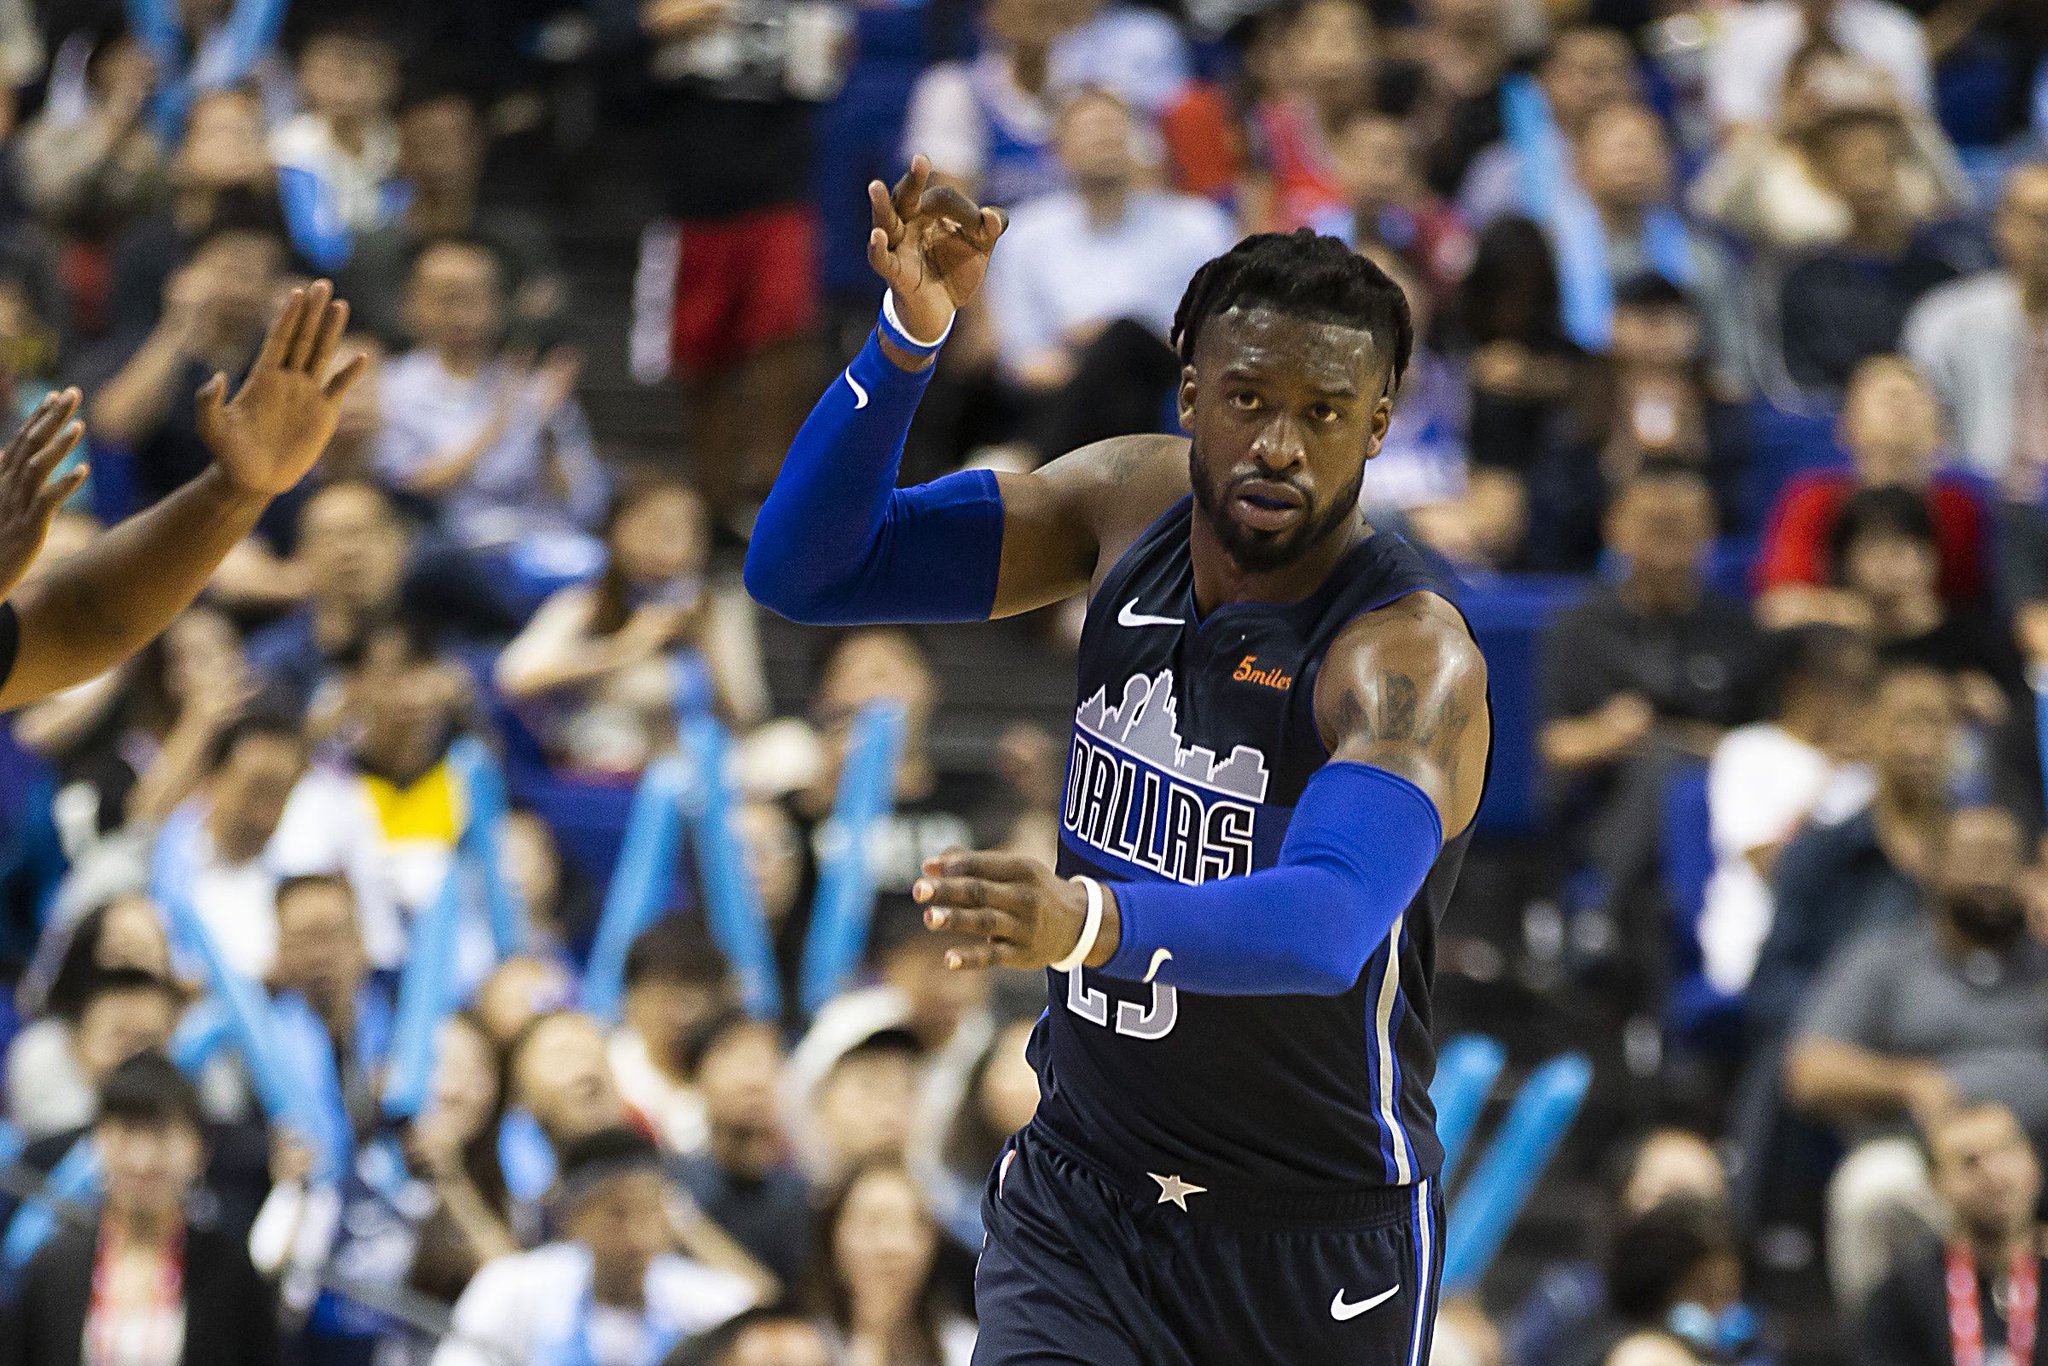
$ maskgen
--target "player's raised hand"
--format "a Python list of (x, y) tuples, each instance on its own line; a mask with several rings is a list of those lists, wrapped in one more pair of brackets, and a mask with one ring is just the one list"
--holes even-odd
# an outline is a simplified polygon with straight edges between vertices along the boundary
[(83, 436), (83, 425), (73, 420), (81, 402), (80, 392), (74, 387), (46, 397), (0, 452), (0, 598), (10, 593), (26, 574), (41, 549), (53, 518), (60, 507), (83, 483), (88, 471), (82, 463), (54, 482), (49, 476)]
[(868, 261), (895, 294), (899, 319), (915, 338), (935, 339), (982, 284), (993, 247), (1007, 225), (1007, 216), (998, 208), (977, 206), (956, 188), (932, 184), (930, 160), (919, 154), (892, 191), (877, 179), (868, 185), (873, 224), (868, 244)]
[(349, 316), (347, 303), (333, 298), (332, 284), (322, 279), (305, 288), (295, 288), (267, 333), (253, 365), (231, 400), (227, 375), (217, 373), (198, 393), (199, 430), (221, 470), (240, 491), (267, 499), (293, 487), (314, 464), (335, 431), (346, 392), (362, 376), (367, 360), (358, 354), (336, 369), (336, 353)]
[[(957, 969), (999, 966), (1042, 969), (1064, 958), (1076, 947), (1086, 919), (1087, 895), (1082, 887), (1059, 876), (1042, 862), (1019, 854), (953, 850), (925, 862), (911, 895), (924, 908), (927, 928), (961, 934), (984, 941), (948, 950), (946, 966)], [(1095, 966), (1110, 959), (1119, 939), (1114, 899), (1105, 887), (1105, 918), (1088, 963)]]

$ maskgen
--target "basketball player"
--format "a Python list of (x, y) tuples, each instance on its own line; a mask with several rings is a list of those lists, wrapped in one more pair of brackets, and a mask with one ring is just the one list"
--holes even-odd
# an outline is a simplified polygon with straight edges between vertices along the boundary
[(1483, 663), (1466, 626), (1405, 542), (1369, 527), (1358, 508), (1363, 467), (1379, 448), (1412, 341), (1405, 296), (1379, 269), (1333, 240), (1306, 234), (1252, 236), (1196, 272), (1175, 318), (1179, 418), (1193, 440), (1146, 434), (1091, 445), (1026, 476), (967, 470), (909, 490), (893, 487), (904, 435), (954, 313), (974, 295), (1005, 220), (928, 181), (922, 157), (894, 192), (873, 184), (869, 259), (889, 287), (877, 333), (811, 413), (760, 516), (745, 570), (751, 592), (783, 615), (820, 623), (1007, 617), (1088, 590), (1057, 872), (1017, 855), (953, 852), (932, 861), (914, 889), (932, 927), (972, 936), (950, 963), (1049, 968), (1050, 1003), (1030, 1046), (1044, 1095), (1035, 1120), (1009, 1143), (987, 1187), (978, 1292), (981, 1366), (1245, 1366), (1249, 1363), (1422, 1365), (1428, 1358), (1442, 1246), (1428, 1013), (1434, 941), (1481, 799), (1491, 741)]
[(101, 674), (147, 643), (202, 590), (225, 555), (250, 532), (271, 499), (291, 488), (312, 467), (335, 429), (344, 396), (366, 366), (360, 355), (336, 369), (336, 354), (349, 312), (324, 279), (292, 293), (231, 401), (227, 376), (217, 374), (197, 395), (199, 429), (215, 458), (209, 469), (150, 508), (107, 531), (74, 555), (24, 583), (59, 508), (87, 477), (82, 463), (54, 480), (51, 475), (83, 436), (83, 424), (73, 420), (82, 398), (75, 388), (50, 396), (0, 452), (0, 620), (0, 711), (11, 710)]

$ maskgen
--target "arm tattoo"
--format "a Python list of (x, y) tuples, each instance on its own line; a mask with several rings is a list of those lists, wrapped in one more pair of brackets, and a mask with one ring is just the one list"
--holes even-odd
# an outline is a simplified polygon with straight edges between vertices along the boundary
[(1459, 701), (1458, 689), (1439, 680), (1430, 680), (1427, 693), (1415, 678), (1405, 673), (1383, 673), (1366, 685), (1346, 690), (1337, 713), (1338, 734), (1355, 737), (1376, 746), (1420, 749), (1447, 772), (1454, 768), (1462, 737), (1472, 719), (1471, 711)]

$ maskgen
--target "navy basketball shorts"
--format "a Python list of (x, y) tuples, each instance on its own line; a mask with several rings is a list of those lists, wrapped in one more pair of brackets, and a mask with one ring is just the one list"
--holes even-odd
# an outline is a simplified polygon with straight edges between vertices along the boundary
[(1034, 1125), (1010, 1141), (982, 1199), (986, 1236), (975, 1281), (979, 1325), (975, 1366), (1428, 1366), (1442, 1263), (1442, 1202), (1433, 1182), (1311, 1197), (1204, 1189), (1179, 1173), (1142, 1173), (1133, 1180), (1106, 1176)]

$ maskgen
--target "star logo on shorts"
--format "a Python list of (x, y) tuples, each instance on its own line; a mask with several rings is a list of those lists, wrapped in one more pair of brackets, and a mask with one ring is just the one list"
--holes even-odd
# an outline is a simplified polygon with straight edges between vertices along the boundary
[(1146, 1174), (1160, 1186), (1160, 1194), (1157, 1203), (1173, 1203), (1185, 1212), (1188, 1208), (1187, 1197), (1206, 1192), (1207, 1188), (1184, 1181), (1178, 1174), (1164, 1176), (1154, 1173)]

